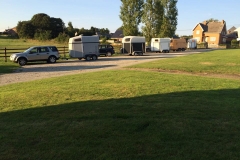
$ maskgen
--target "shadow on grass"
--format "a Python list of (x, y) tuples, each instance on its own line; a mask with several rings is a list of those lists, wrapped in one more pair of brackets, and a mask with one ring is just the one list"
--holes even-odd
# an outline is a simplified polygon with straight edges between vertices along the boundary
[(9, 73), (13, 73), (15, 69), (20, 68), (18, 66), (12, 63), (8, 62), (4, 62), (2, 64), (0, 61), (0, 75), (3, 74)]
[(88, 101), (72, 103), (67, 103), (55, 106), (45, 106), (38, 108), (29, 109), (0, 113), (0, 126), (1, 130), (0, 135), (1, 144), (0, 151), (0, 159), (89, 159), (213, 159), (238, 159), (240, 156), (240, 141), (239, 137), (240, 127), (239, 122), (240, 108), (239, 94), (240, 96), (240, 90), (230, 90), (195, 91), (153, 95), (139, 97)]

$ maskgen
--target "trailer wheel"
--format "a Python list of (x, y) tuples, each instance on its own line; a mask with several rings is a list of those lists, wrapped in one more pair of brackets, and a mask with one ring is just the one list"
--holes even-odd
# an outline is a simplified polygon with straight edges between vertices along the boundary
[(93, 61), (97, 60), (97, 56), (95, 55), (93, 55), (92, 58), (92, 60), (95, 60)]
[(90, 56), (86, 56), (85, 60), (86, 58), (86, 61), (90, 61), (91, 59), (91, 57)]
[(80, 60), (82, 60), (82, 58), (77, 58)]

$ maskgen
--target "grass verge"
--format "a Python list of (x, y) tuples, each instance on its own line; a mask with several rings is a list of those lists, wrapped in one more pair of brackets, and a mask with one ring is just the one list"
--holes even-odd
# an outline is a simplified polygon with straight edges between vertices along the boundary
[(238, 49), (232, 49), (228, 50), (216, 50), (208, 52), (203, 52), (200, 54), (195, 54), (187, 56), (172, 58), (161, 60), (156, 61), (149, 63), (144, 63), (135, 65), (130, 67), (131, 68), (141, 68), (154, 69), (168, 71), (181, 71), (193, 73), (204, 73), (225, 74), (233, 74), (240, 75), (240, 50)]
[(219, 79), (192, 76), (174, 75), (152, 72), (117, 70), (75, 75), (41, 80), (25, 83), (13, 84), (0, 87), (0, 126), (1, 130), (0, 135), (1, 144), (0, 149), (0, 159), (37, 159), (73, 159), (160, 159), (205, 159), (237, 159), (240, 155), (240, 142), (238, 134), (240, 130), (239, 118), (240, 108), (240, 103), (239, 99), (240, 91), (239, 81), (235, 80)]

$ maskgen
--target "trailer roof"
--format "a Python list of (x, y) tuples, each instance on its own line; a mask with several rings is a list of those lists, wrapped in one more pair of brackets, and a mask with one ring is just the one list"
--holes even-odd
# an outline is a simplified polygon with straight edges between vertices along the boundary
[(126, 36), (122, 39), (122, 43), (135, 43), (133, 42), (145, 43), (145, 37), (139, 36)]
[(77, 42), (75, 41), (80, 42), (99, 42), (99, 37), (97, 36), (85, 36), (81, 35), (79, 36), (73, 37), (69, 39), (69, 42)]

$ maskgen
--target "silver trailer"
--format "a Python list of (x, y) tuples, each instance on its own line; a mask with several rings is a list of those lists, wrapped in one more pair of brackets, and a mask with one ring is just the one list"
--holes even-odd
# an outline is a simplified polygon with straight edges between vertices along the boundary
[(69, 56), (72, 58), (77, 58), (80, 60), (83, 58), (88, 61), (91, 60), (97, 60), (99, 55), (99, 37), (97, 36), (85, 36), (81, 35), (79, 36), (73, 37), (69, 39)]

